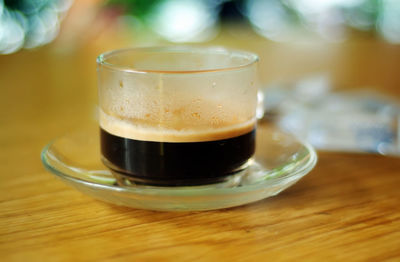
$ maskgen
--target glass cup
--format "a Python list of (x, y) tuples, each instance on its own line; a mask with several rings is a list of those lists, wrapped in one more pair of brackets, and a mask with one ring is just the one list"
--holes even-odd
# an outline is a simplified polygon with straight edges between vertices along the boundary
[(97, 59), (99, 106), (99, 117), (102, 161), (113, 173), (119, 182), (125, 185), (136, 184), (163, 186), (185, 186), (209, 184), (222, 182), (246, 168), (255, 151), (256, 112), (257, 104), (257, 65), (258, 57), (251, 53), (221, 48), (166, 47), (162, 48), (135, 48), (112, 51), (100, 55)]

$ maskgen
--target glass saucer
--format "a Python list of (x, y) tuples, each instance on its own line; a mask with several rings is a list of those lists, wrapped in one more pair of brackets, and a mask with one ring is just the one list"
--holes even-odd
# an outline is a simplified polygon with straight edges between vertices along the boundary
[(276, 195), (296, 182), (310, 171), (315, 165), (317, 161), (317, 156), (314, 149), (308, 144), (300, 141), (294, 137), (266, 124), (259, 124), (257, 131), (257, 147), (255, 156), (246, 170), (222, 183), (198, 186), (172, 187), (163, 187), (136, 185), (128, 186), (119, 186), (112, 174), (102, 163), (100, 159), (99, 128), (95, 125), (84, 128), (77, 132), (67, 134), (50, 142), (42, 151), (41, 158), (45, 167), (54, 174), (68, 184), (80, 191), (97, 199), (111, 203), (135, 208), (170, 211), (208, 210), (232, 207), (249, 203)]

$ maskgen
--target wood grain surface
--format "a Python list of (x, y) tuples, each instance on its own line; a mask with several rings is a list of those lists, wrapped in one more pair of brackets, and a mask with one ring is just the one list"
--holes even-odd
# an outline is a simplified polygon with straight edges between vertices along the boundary
[[(128, 45), (127, 40), (109, 40), (104, 37), (64, 51), (59, 42), (39, 49), (0, 57), (0, 261), (306, 261), (400, 261), (400, 158), (368, 154), (330, 153), (319, 152), (319, 162), (314, 170), (295, 185), (277, 196), (244, 206), (222, 210), (202, 212), (156, 212), (125, 208), (100, 202), (78, 192), (59, 181), (44, 169), (40, 161), (40, 151), (49, 140), (77, 127), (95, 117), (96, 89), (95, 57), (102, 51)], [(337, 87), (354, 88), (368, 87), (378, 92), (400, 98), (400, 46), (390, 45), (375, 39), (355, 39), (342, 43), (276, 44), (252, 35), (245, 30), (236, 35), (226, 33), (209, 43), (251, 50), (259, 53), (261, 58), (260, 69), (263, 83), (292, 80), (317, 72), (329, 73)]]

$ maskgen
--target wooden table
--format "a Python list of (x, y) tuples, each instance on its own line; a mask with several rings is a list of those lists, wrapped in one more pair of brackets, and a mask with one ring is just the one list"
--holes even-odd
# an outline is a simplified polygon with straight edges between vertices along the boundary
[[(98, 261), (102, 260), (133, 261), (249, 261), (286, 260), (325, 261), (400, 261), (400, 159), (371, 154), (319, 153), (319, 161), (315, 169), (297, 184), (275, 197), (240, 207), (217, 211), (176, 213), (144, 211), (111, 205), (92, 199), (63, 184), (43, 168), (39, 157), (41, 149), (51, 139), (79, 126), (95, 116), (96, 88), (95, 56), (102, 51), (126, 45), (124, 41), (111, 41), (101, 37), (93, 41), (87, 41), (69, 49), (58, 42), (50, 46), (0, 57), (0, 261)], [(314, 72), (326, 72), (331, 75), (336, 85), (342, 87), (374, 86), (374, 90), (400, 98), (400, 46), (389, 45), (378, 40), (358, 38), (344, 43), (302, 43), (282, 44), (270, 42), (240, 29), (238, 34), (225, 33), (210, 43), (252, 50), (260, 54), (261, 79), (265, 83), (284, 80), (292, 80)]]

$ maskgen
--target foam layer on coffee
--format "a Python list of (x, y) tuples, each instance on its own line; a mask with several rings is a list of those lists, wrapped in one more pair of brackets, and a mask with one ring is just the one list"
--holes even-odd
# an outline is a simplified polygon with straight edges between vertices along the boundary
[(183, 123), (175, 120), (166, 122), (161, 121), (158, 123), (150, 123), (140, 119), (124, 118), (110, 113), (106, 113), (100, 109), (99, 112), (99, 120), (101, 128), (111, 134), (122, 137), (132, 139), (146, 141), (171, 142), (192, 142), (213, 141), (222, 139), (226, 139), (239, 136), (247, 133), (251, 131), (255, 128), (256, 122), (255, 118), (248, 120), (234, 119), (236, 121), (220, 119), (204, 119), (196, 124), (197, 123), (189, 123), (190, 127), (188, 127), (188, 123)]

